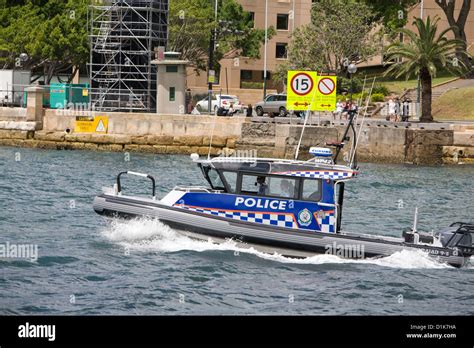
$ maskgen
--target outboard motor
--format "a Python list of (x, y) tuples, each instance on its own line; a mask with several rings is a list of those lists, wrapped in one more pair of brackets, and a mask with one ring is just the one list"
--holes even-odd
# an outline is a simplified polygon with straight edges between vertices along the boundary
[(474, 255), (474, 246), (473, 242), (474, 232), (474, 224), (457, 222), (453, 224), (449, 227), (439, 232), (441, 242), (444, 247), (448, 247), (452, 248), (456, 247), (460, 249), (465, 255)]
[(431, 234), (423, 233), (415, 231), (411, 229), (408, 229), (404, 230), (402, 235), (404, 239), (405, 243), (418, 244), (418, 243), (433, 244), (434, 240), (434, 236)]

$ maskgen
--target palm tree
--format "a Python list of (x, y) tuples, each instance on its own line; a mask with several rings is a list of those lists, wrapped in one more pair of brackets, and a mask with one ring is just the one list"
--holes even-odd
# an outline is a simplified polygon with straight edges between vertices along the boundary
[(433, 118), (431, 113), (432, 95), (432, 79), (436, 74), (438, 69), (442, 68), (454, 74), (461, 74), (465, 63), (455, 58), (456, 50), (466, 52), (466, 44), (462, 40), (450, 39), (446, 37), (450, 31), (454, 31), (454, 27), (447, 28), (437, 35), (439, 17), (432, 21), (429, 16), (425, 23), (421, 18), (416, 18), (413, 24), (416, 26), (418, 33), (405, 29), (399, 30), (410, 40), (407, 42), (396, 42), (389, 46), (386, 52), (388, 61), (395, 61), (384, 75), (394, 73), (397, 79), (405, 74), (407, 79), (414, 75), (419, 76), (422, 88), (422, 114), (420, 120), (422, 122), (433, 122)]

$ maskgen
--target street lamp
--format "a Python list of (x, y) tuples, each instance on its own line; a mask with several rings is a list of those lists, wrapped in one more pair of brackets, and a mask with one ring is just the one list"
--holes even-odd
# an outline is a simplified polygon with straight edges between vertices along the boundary
[(27, 53), (21, 53), (19, 59), (20, 57), (20, 61), (24, 63), (24, 62), (28, 61), (29, 57)]
[(266, 99), (267, 95), (267, 78), (268, 80), (267, 73), (268, 65), (267, 61), (268, 39), (268, 0), (265, 0), (265, 33), (264, 54), (264, 100)]
[(353, 63), (352, 63), (348, 66), (347, 70), (350, 75), (350, 102), (352, 108), (353, 94), (353, 73), (354, 75), (357, 71), (357, 66)]

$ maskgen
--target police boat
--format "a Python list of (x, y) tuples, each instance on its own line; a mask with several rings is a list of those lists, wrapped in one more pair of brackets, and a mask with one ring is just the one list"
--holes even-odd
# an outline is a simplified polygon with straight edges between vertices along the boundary
[[(347, 232), (342, 227), (345, 185), (359, 175), (357, 165), (339, 165), (335, 162), (345, 142), (329, 144), (336, 147), (336, 155), (328, 148), (311, 148), (310, 153), (315, 156), (308, 161), (273, 159), (222, 157), (201, 159), (198, 155), (191, 155), (192, 160), (199, 168), (208, 183), (208, 187), (176, 187), (161, 200), (156, 198), (156, 180), (150, 175), (133, 172), (120, 173), (113, 188), (107, 188), (94, 200), (93, 207), (98, 214), (114, 218), (132, 218), (143, 217), (156, 218), (165, 224), (192, 238), (221, 242), (234, 239), (241, 246), (272, 254), (276, 253), (290, 258), (305, 258), (320, 254), (328, 254), (357, 259), (383, 257), (405, 250), (420, 250), (452, 266), (461, 267), (466, 264), (474, 252), (473, 238), (474, 224), (456, 223), (436, 233), (422, 233), (417, 230), (417, 214), (412, 228), (403, 231), (401, 238)], [(152, 182), (152, 197), (129, 196), (124, 194), (121, 180), (124, 175), (140, 176)], [(344, 140), (349, 140), (345, 131)]]

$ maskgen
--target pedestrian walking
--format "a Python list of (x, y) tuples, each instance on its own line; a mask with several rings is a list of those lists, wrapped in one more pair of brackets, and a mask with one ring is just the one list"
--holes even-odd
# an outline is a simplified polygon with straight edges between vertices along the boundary
[(402, 109), (402, 122), (408, 122), (410, 115), (410, 101), (406, 97), (403, 102)]

